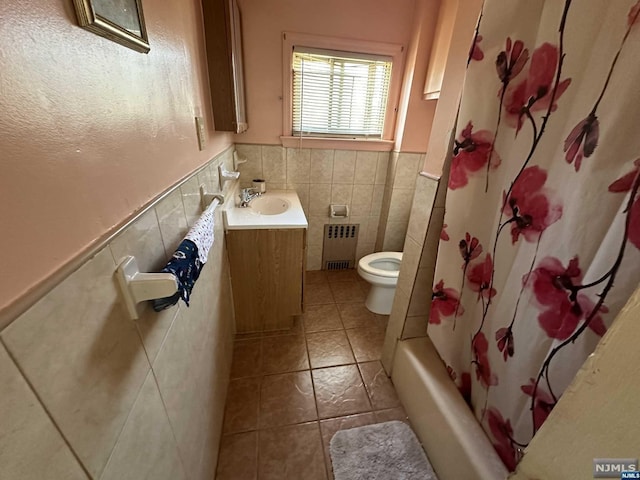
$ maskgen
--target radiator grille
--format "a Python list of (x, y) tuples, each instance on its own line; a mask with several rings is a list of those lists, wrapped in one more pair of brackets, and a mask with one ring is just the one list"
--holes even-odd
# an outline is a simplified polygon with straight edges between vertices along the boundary
[(355, 256), (359, 230), (359, 224), (326, 224), (324, 228), (324, 235), (322, 265), (324, 270), (340, 270), (353, 268), (355, 264)]

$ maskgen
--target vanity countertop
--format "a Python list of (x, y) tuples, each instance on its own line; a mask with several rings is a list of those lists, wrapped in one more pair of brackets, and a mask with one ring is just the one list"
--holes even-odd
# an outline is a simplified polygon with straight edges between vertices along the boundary
[(287, 229), (308, 228), (308, 223), (298, 196), (296, 192), (291, 190), (271, 190), (257, 198), (270, 197), (285, 200), (289, 205), (288, 209), (283, 213), (272, 215), (268, 215), (257, 213), (251, 206), (243, 208), (238, 206), (237, 191), (234, 192), (234, 202), (230, 202), (229, 206), (225, 208), (224, 212), (225, 230), (262, 229)]

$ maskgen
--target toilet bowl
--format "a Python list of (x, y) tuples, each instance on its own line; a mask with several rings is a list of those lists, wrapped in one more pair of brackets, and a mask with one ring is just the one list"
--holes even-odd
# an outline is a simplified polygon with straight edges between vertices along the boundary
[(374, 313), (386, 315), (390, 314), (398, 278), (402, 256), (402, 252), (377, 252), (363, 257), (359, 260), (357, 271), (362, 278), (372, 285), (365, 303), (367, 308)]

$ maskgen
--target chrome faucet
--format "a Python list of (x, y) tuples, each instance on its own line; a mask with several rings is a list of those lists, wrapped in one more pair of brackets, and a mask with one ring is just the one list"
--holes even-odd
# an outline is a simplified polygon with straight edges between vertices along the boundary
[(244, 208), (248, 207), (250, 202), (255, 198), (261, 195), (263, 193), (257, 191), (252, 188), (243, 188), (239, 194), (240, 198), (240, 207)]

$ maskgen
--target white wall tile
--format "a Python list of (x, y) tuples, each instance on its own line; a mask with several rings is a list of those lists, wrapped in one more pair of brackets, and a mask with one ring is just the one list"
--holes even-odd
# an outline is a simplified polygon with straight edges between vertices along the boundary
[(422, 315), (418, 316), (407, 316), (404, 326), (402, 334), (402, 338), (405, 339), (419, 337), (423, 337), (427, 335), (428, 315)]
[(241, 160), (245, 159), (251, 162), (258, 162), (261, 158), (261, 146), (253, 144), (236, 144), (235, 148)]
[(378, 152), (375, 181), (374, 183), (377, 185), (383, 185), (386, 183), (388, 171), (390, 152)]
[(422, 176), (418, 176), (414, 197), (412, 204), (409, 224), (408, 226), (407, 235), (411, 237), (419, 243), (423, 243), (426, 234), (427, 228), (431, 214), (438, 185), (437, 181)]
[(402, 251), (406, 234), (407, 224), (406, 222), (399, 222), (387, 221), (382, 249), (383, 251)]
[(394, 188), (391, 195), (391, 199), (389, 207), (388, 220), (390, 222), (408, 222), (412, 204), (414, 192), (414, 189), (404, 188)]
[(136, 480), (145, 478), (157, 480), (178, 480), (186, 478), (178, 451), (168, 419), (154, 379), (153, 374), (149, 373), (129, 416), (117, 444), (100, 480)]
[(57, 424), (89, 472), (99, 478), (150, 367), (135, 326), (126, 316), (120, 303), (113, 276), (115, 265), (109, 249), (104, 249), (70, 276), (2, 332), (2, 339)]
[(405, 321), (409, 302), (409, 296), (403, 290), (396, 288), (393, 304), (386, 331), (381, 360), (386, 370), (390, 372), (393, 361), (397, 341), (401, 336)]
[(201, 420), (201, 414), (196, 372), (199, 368), (194, 345), (190, 342), (185, 318), (179, 312), (153, 365), (153, 369), (165, 408), (187, 471), (191, 470), (195, 463), (193, 456), (198, 448), (198, 433)]
[(379, 216), (382, 210), (384, 196), (385, 190), (385, 185), (374, 185), (373, 193), (372, 195), (371, 214), (377, 215)]
[(308, 219), (307, 244), (310, 245), (322, 245), (324, 236), (324, 225), (329, 223), (328, 217), (324, 216), (309, 216)]
[(331, 183), (332, 181), (334, 160), (334, 150), (318, 149), (312, 149), (311, 152), (310, 177), (310, 182), (315, 183)]
[(284, 148), (277, 146), (262, 146), (262, 162), (263, 176), (267, 183), (267, 189), (270, 189), (270, 183), (286, 183), (286, 154)]
[(184, 207), (188, 225), (193, 226), (202, 213), (200, 200), (199, 185), (196, 177), (192, 177), (181, 185), (179, 188), (181, 192)]
[(429, 313), (432, 298), (433, 270), (426, 268), (419, 268), (416, 277), (411, 296), (408, 314), (412, 316), (425, 315)]
[(359, 242), (356, 249), (356, 265), (358, 264), (357, 263), (361, 258), (374, 252), (374, 244), (372, 243), (367, 243)]
[(333, 184), (331, 192), (331, 204), (341, 204), (350, 205), (352, 199), (353, 185), (349, 184)]
[(287, 183), (309, 183), (310, 173), (310, 157), (311, 153), (310, 149), (286, 148), (287, 164), (287, 173), (286, 178)]
[(329, 207), (331, 200), (331, 184), (310, 184), (309, 201), (309, 209), (310, 215), (319, 216), (323, 215), (328, 217)]
[(356, 184), (375, 184), (378, 155), (378, 152), (358, 151), (356, 157), (356, 162), (354, 182)]
[(356, 159), (356, 151), (337, 150), (335, 151), (333, 175), (332, 184), (353, 184), (354, 180)]
[(363, 236), (363, 242), (368, 243), (375, 244), (380, 220), (379, 216), (373, 216), (372, 214), (369, 218), (367, 229)]
[(397, 287), (401, 288), (408, 293), (412, 291), (417, 273), (422, 252), (422, 246), (409, 237), (407, 237), (404, 244), (403, 251), (403, 256), (401, 264), (401, 269), (399, 274)]
[(151, 209), (144, 214), (110, 243), (110, 248), (113, 255), (113, 259), (118, 265), (122, 258), (128, 255), (135, 256), (141, 272), (146, 272), (159, 271), (166, 263), (168, 259), (173, 252), (167, 254), (164, 247), (155, 210)]
[(306, 183), (301, 184), (286, 184), (287, 190), (294, 190), (297, 194), (302, 205), (303, 209), (308, 216), (309, 212), (310, 185), (310, 184)]
[(394, 188), (414, 188), (415, 184), (416, 178), (422, 165), (420, 162), (421, 155), (416, 153), (399, 153), (395, 171), (395, 176), (393, 184)]
[(370, 184), (364, 185), (355, 184), (353, 188), (351, 213), (354, 215), (370, 215), (374, 185)]
[(322, 270), (322, 244), (319, 245), (309, 245), (307, 248), (307, 259), (306, 270)]
[[(258, 147), (254, 153), (253, 150), (251, 155), (244, 157), (247, 161), (237, 166), (241, 175), (240, 176), (241, 181), (249, 183), (256, 178), (262, 178), (264, 174), (263, 171), (263, 164), (261, 151)], [(240, 159), (241, 161), (243, 156), (239, 154)]]
[(0, 383), (2, 390), (0, 397), (0, 436), (0, 466), (2, 478), (21, 480), (62, 479), (75, 480), (87, 480), (87, 477), (35, 396), (2, 345), (0, 345)]
[(182, 200), (181, 189), (176, 189), (155, 206), (158, 221), (163, 243), (165, 248), (166, 255), (171, 256), (189, 229)]

